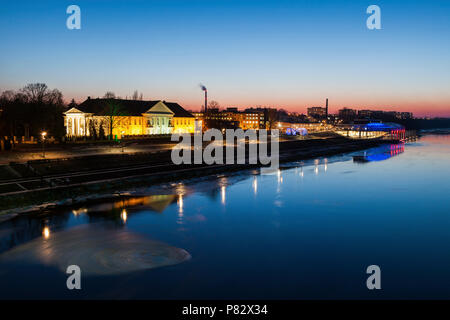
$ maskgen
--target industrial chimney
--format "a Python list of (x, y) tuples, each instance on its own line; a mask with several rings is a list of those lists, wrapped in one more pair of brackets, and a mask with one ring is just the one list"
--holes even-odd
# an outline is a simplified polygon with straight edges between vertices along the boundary
[(205, 102), (204, 109), (204, 113), (207, 113), (207, 89), (204, 85), (200, 85), (201, 89), (205, 92)]
[(328, 97), (326, 100), (326, 119), (328, 119)]
[(207, 113), (207, 105), (208, 107), (207, 102), (207, 90), (206, 87), (204, 91), (205, 93), (205, 113)]

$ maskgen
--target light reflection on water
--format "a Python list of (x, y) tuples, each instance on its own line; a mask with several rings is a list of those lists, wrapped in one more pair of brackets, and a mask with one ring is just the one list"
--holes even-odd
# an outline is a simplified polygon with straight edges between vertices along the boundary
[[(193, 260), (172, 267), (146, 271), (138, 276), (124, 275), (108, 278), (107, 284), (100, 278), (90, 277), (86, 297), (115, 297), (119, 284), (133, 289), (128, 295), (121, 291), (119, 297), (130, 298), (372, 298), (363, 285), (368, 264), (380, 264), (383, 274), (383, 298), (433, 297), (450, 299), (450, 278), (446, 271), (450, 266), (450, 245), (449, 186), (450, 170), (447, 165), (450, 145), (448, 136), (426, 136), (416, 143), (383, 147), (356, 153), (284, 165), (274, 175), (258, 175), (253, 171), (169, 184), (151, 190), (151, 195), (135, 196), (117, 201), (104, 202), (17, 218), (0, 224), (0, 252), (6, 253), (14, 248), (40, 238), (51, 238), (58, 232), (89, 224), (99, 229), (99, 234), (109, 237), (122, 231), (143, 234), (149, 238), (189, 251)], [(8, 290), (0, 285), (0, 297), (22, 297), (18, 281), (25, 271), (33, 275), (29, 297), (72, 297), (57, 284), (65, 279), (63, 274), (33, 265), (15, 268), (2, 262), (0, 254), (0, 267), (7, 273), (0, 274), (0, 282), (8, 284)], [(416, 271), (421, 273), (421, 279), (410, 280)], [(39, 290), (44, 282), (46, 291)]]

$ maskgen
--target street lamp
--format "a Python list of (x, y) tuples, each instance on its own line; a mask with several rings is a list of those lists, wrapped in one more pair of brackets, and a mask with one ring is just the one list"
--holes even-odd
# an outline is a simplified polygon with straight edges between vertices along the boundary
[(123, 138), (125, 131), (122, 131), (121, 133), (122, 137), (121, 135), (122, 142), (121, 140), (122, 148), (122, 154), (124, 151), (124, 145)]
[(42, 133), (41, 131), (42, 141), (42, 157), (45, 158), (45, 138), (47, 134), (46, 130), (45, 132), (44, 130)]

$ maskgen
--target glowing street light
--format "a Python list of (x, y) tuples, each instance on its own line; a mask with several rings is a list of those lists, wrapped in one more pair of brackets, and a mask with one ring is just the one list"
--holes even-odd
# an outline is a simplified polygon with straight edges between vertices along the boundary
[(42, 157), (45, 158), (45, 140), (47, 133), (46, 131), (42, 131), (41, 133), (42, 139)]

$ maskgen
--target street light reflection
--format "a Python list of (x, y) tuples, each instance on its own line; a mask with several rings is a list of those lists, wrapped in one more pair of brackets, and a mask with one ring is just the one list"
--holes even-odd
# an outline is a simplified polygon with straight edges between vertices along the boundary
[(126, 223), (127, 219), (127, 212), (124, 208), (121, 213), (121, 218), (124, 223)]
[(221, 202), (224, 206), (226, 202), (226, 188), (227, 187), (223, 186), (221, 188)]
[(180, 194), (178, 196), (178, 201), (177, 201), (179, 212), (182, 216), (183, 212), (183, 196), (184, 195)]
[(44, 239), (48, 239), (50, 236), (50, 231), (49, 227), (45, 226), (47, 227), (44, 227), (43, 231), (43, 235)]

